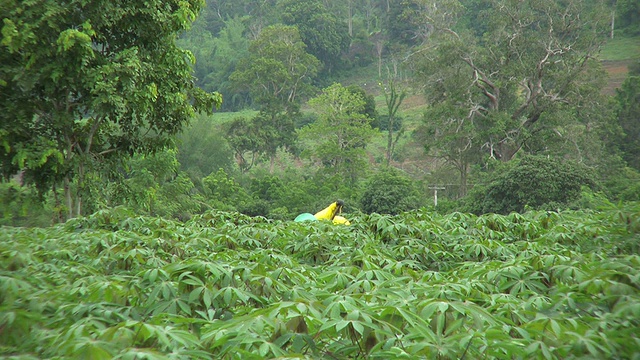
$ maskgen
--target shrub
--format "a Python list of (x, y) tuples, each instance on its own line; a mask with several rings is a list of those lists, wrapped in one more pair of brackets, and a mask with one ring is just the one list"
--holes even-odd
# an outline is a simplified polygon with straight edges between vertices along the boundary
[(208, 176), (202, 179), (202, 186), (204, 190), (204, 195), (208, 202), (215, 208), (223, 210), (234, 210), (238, 205), (248, 201), (250, 198), (245, 189), (226, 173), (223, 169), (219, 169), (217, 172), (209, 174)]
[(466, 201), (466, 211), (477, 213), (495, 213), (506, 214), (512, 212), (523, 212), (527, 209), (544, 209), (564, 207), (579, 198), (583, 186), (593, 189), (597, 189), (597, 183), (590, 169), (574, 161), (567, 161), (541, 156), (526, 156), (521, 159), (513, 161), (504, 168), (493, 173), (493, 178), (487, 186), (475, 186)]
[(8, 225), (11, 226), (49, 226), (52, 220), (53, 214), (50, 204), (42, 202), (35, 188), (20, 185), (14, 181), (0, 183), (0, 226)]
[(609, 174), (609, 175), (604, 183), (604, 189), (609, 198), (615, 201), (640, 201), (640, 172), (630, 167), (626, 167), (616, 171), (614, 174)]
[(420, 207), (419, 193), (411, 179), (397, 170), (393, 169), (386, 169), (373, 176), (366, 186), (360, 202), (363, 211), (367, 213), (394, 214)]

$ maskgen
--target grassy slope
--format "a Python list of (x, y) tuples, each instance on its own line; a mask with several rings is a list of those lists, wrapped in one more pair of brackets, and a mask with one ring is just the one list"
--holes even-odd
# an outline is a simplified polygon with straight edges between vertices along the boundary
[(609, 76), (609, 81), (607, 86), (603, 89), (604, 93), (614, 95), (616, 90), (622, 83), (626, 77), (628, 70), (628, 65), (640, 58), (640, 37), (627, 38), (617, 37), (609, 41), (602, 50), (601, 54), (601, 58), (603, 65)]

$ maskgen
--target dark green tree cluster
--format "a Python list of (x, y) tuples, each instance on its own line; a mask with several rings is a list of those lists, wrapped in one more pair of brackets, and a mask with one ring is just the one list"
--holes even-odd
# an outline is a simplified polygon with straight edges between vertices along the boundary
[(627, 35), (640, 35), (640, 24), (638, 20), (640, 17), (640, 3), (633, 0), (617, 0), (615, 10), (617, 25), (615, 26), (617, 30)]
[(616, 99), (619, 105), (617, 112), (618, 121), (624, 133), (622, 141), (620, 143), (620, 147), (623, 153), (623, 157), (630, 166), (640, 171), (640, 60), (630, 66), (628, 76), (619, 89), (617, 90)]
[(367, 213), (396, 214), (418, 208), (423, 204), (417, 188), (411, 179), (400, 172), (392, 168), (388, 168), (371, 177), (362, 195), (360, 202), (362, 210)]
[(468, 199), (469, 211), (480, 214), (485, 213), (492, 213), (507, 214), (511, 212), (523, 212), (529, 208), (555, 210), (567, 208), (580, 197), (583, 186), (598, 191), (597, 179), (589, 168), (573, 161), (563, 161), (540, 156), (527, 156), (511, 162), (493, 177), (487, 180), (487, 184), (473, 189)]
[(0, 49), (0, 149), (1, 172), (6, 178), (22, 171), (24, 183), (35, 185), (41, 193), (63, 189), (65, 214), (59, 215), (64, 218), (82, 215), (88, 180), (94, 170), (105, 164), (139, 152), (150, 153), (165, 148), (197, 111), (210, 111), (222, 101), (218, 94), (209, 94), (196, 87), (192, 77), (191, 65), (192, 55), (176, 46), (177, 33), (188, 28), (204, 4), (200, 1), (147, 1), (144, 6), (136, 2), (119, 3), (108, 1), (71, 1), (62, 3), (43, 1), (3, 1), (0, 6), (3, 22)]

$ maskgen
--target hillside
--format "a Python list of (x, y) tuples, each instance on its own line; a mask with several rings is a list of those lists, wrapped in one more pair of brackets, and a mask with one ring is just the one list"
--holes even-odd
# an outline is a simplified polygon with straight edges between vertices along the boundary
[(625, 79), (628, 72), (628, 66), (632, 63), (640, 60), (640, 37), (616, 37), (608, 42), (602, 50), (601, 55), (602, 64), (609, 77), (607, 86), (603, 88), (603, 93), (610, 95), (615, 94), (615, 89), (619, 87)]
[[(415, 175), (421, 176), (438, 167), (438, 160), (425, 157), (420, 144), (412, 145), (409, 135), (421, 120), (422, 112), (428, 105), (421, 94), (412, 93), (404, 100), (398, 114), (403, 117), (408, 130), (407, 134), (401, 144), (406, 144), (404, 157), (400, 162), (396, 162), (395, 166)], [(601, 52), (601, 62), (608, 76), (607, 86), (603, 87), (602, 92), (607, 95), (615, 95), (615, 89), (619, 88), (622, 83), (626, 78), (629, 65), (640, 58), (640, 37), (630, 38), (618, 37), (609, 41)], [(384, 113), (386, 106), (379, 88), (376, 84), (376, 80), (364, 78), (360, 71), (356, 76), (344, 79), (346, 84), (356, 83), (362, 86), (370, 93), (375, 95), (378, 109), (380, 113)], [(385, 143), (382, 138), (376, 146), (370, 147), (371, 159), (380, 158), (379, 154), (385, 151)], [(378, 75), (368, 72), (369, 76)]]
[(606, 71), (608, 75), (608, 81), (606, 86), (602, 90), (604, 94), (611, 95), (615, 95), (615, 89), (619, 88), (623, 82), (626, 78), (628, 71), (628, 67), (634, 60), (603, 60), (603, 66)]

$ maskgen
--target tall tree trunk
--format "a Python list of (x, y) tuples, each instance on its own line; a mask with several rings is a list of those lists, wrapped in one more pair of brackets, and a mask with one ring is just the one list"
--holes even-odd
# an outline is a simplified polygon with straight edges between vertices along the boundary
[(393, 136), (394, 116), (390, 115), (388, 121), (389, 119), (388, 126), (387, 148), (386, 161), (386, 165), (389, 167), (392, 156), (392, 140)]
[(52, 221), (53, 224), (60, 223), (64, 222), (64, 216), (63, 211), (57, 191), (57, 187), (55, 183), (52, 186), (52, 190), (54, 198), (54, 211)]
[(384, 48), (384, 40), (381, 36), (380, 38), (376, 39), (375, 45), (377, 58), (378, 58), (378, 77), (382, 77), (381, 71), (382, 69), (382, 55)]
[(276, 155), (274, 154), (273, 153), (270, 157), (269, 173), (272, 174), (273, 174), (275, 167), (275, 161)]
[(513, 159), (513, 158), (517, 152), (521, 149), (522, 145), (519, 146), (513, 143), (509, 144), (503, 142), (499, 144), (499, 148), (498, 152), (500, 156), (499, 160), (503, 162), (508, 162)]
[(468, 162), (463, 160), (462, 159), (459, 167), (460, 175), (460, 184), (461, 186), (459, 192), (459, 198), (461, 198), (467, 195), (468, 170)]
[(395, 80), (389, 76), (388, 86), (389, 93), (385, 92), (388, 90), (380, 84), (382, 90), (385, 96), (385, 101), (387, 106), (388, 112), (388, 131), (387, 144), (386, 165), (389, 167), (392, 156), (394, 146), (393, 139), (393, 134), (395, 122), (395, 116), (407, 93), (403, 90), (400, 94), (397, 93), (395, 85)]
[(82, 202), (84, 187), (85, 171), (83, 162), (80, 162), (78, 169), (78, 177), (76, 201), (76, 209), (75, 216), (78, 217), (82, 215)]
[(73, 217), (73, 200), (71, 192), (69, 175), (67, 175), (64, 179), (64, 185), (63, 183), (66, 206), (67, 215), (65, 219), (69, 219)]
[(615, 8), (614, 8), (611, 13), (611, 23), (610, 38), (612, 39), (614, 38), (614, 34), (615, 18)]
[(350, 37), (353, 37), (353, 17), (352, 0), (348, 0), (348, 33)]

